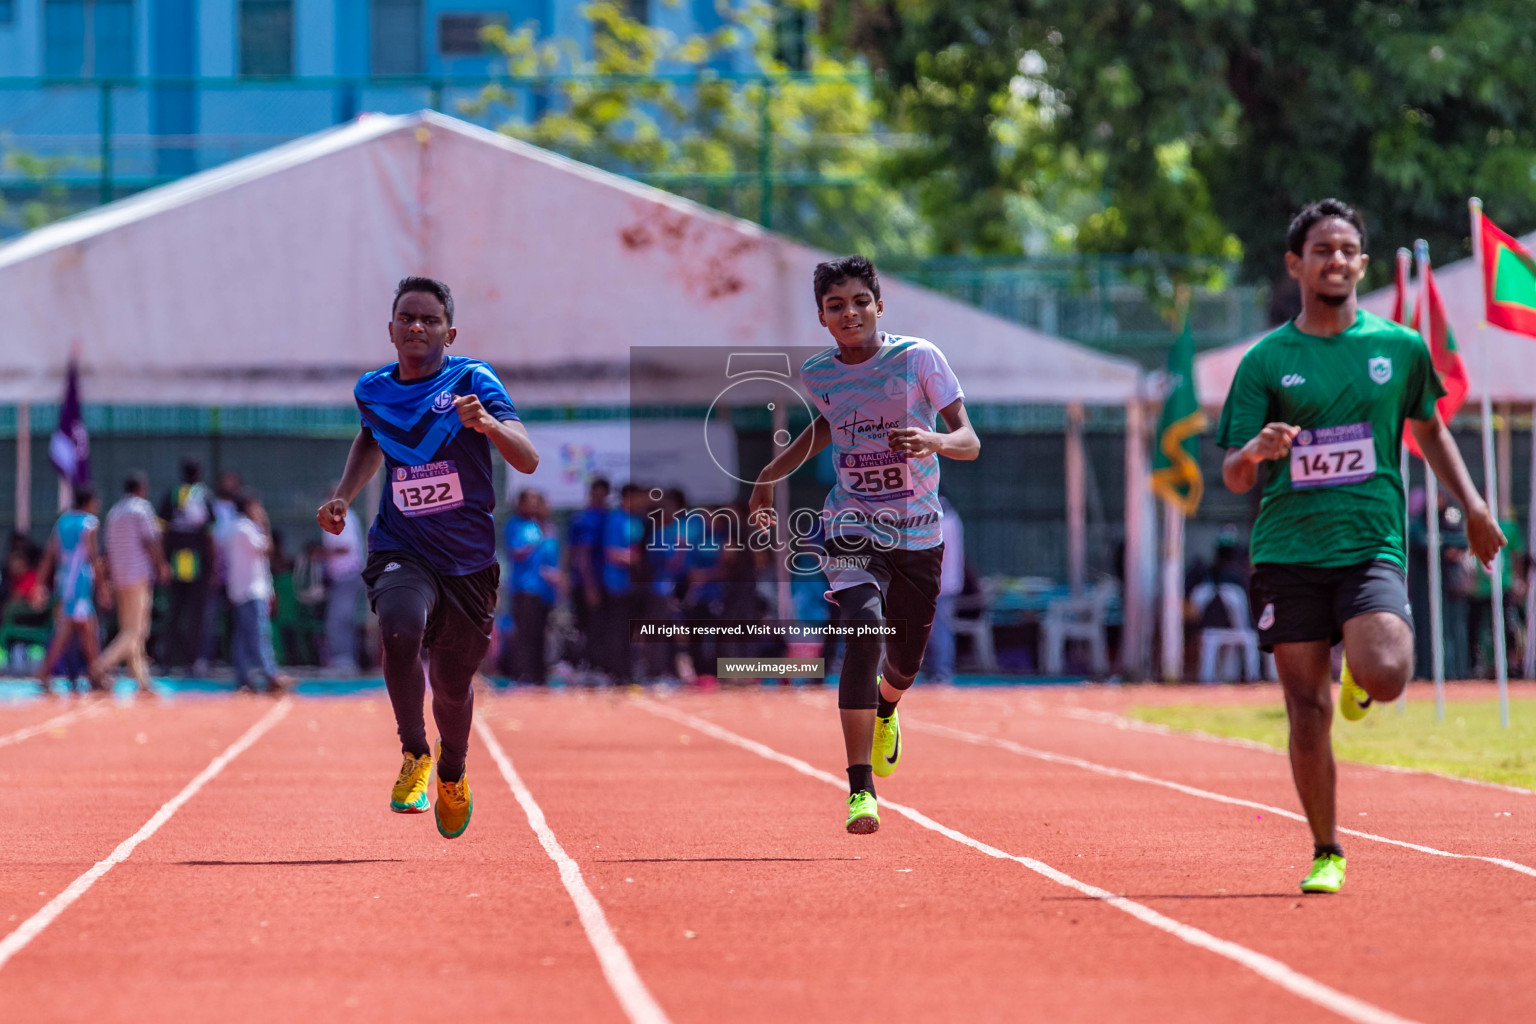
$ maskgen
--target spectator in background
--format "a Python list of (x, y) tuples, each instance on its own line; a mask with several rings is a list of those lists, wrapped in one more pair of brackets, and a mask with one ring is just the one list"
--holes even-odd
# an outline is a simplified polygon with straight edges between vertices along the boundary
[[(650, 567), (651, 584), (644, 598), (642, 616), (648, 619), (675, 620), (682, 618), (683, 601), (688, 589), (690, 551), (702, 538), (702, 521), (684, 515), (688, 505), (685, 492), (673, 486), (663, 493), (656, 514), (646, 517), (650, 528), (646, 549)], [(686, 686), (696, 685), (697, 679), (693, 659), (686, 641), (669, 640), (645, 645), (648, 666), (653, 674), (672, 676)], [(694, 534), (687, 535), (691, 523)]]
[(943, 548), (939, 593), (936, 603), (934, 620), (923, 666), (934, 682), (947, 684), (953, 681), (955, 666), (955, 615), (956, 603), (965, 583), (965, 559), (962, 521), (945, 495), (941, 494), (939, 500), (942, 516), (940, 523)]
[(513, 674), (517, 681), (540, 684), (547, 683), (546, 635), (549, 612), (556, 599), (559, 576), (559, 541), (550, 526), (548, 504), (544, 495), (537, 490), (525, 489), (518, 495), (515, 515), (505, 525), (505, 537), (511, 568), (511, 586), (514, 628)]
[(633, 655), (630, 634), (630, 620), (642, 617), (644, 594), (641, 589), (648, 576), (643, 547), (645, 529), (642, 517), (646, 504), (645, 491), (638, 485), (626, 482), (620, 491), (620, 508), (606, 515), (602, 541), (602, 573), (603, 591), (601, 609), (594, 621), (595, 638), (606, 655), (602, 660), (602, 667), (618, 683), (629, 683), (633, 677)]
[(323, 531), (321, 539), (324, 546), (327, 589), (326, 618), (327, 655), (325, 665), (355, 673), (358, 667), (356, 638), (357, 634), (358, 608), (363, 596), (365, 587), (362, 577), (366, 551), (357, 516), (347, 516), (338, 535)]
[(256, 671), (266, 676), (268, 692), (276, 695), (287, 690), (294, 680), (278, 671), (273, 650), (270, 617), (273, 588), (269, 559), (271, 548), (270, 528), (265, 512), (255, 494), (244, 493), (235, 500), (236, 516), (224, 533), (224, 552), (226, 563), (225, 585), (234, 614), (231, 654), (235, 673), (236, 691), (255, 692), (252, 676)]
[(149, 682), (147, 650), (154, 587), (157, 580), (164, 584), (170, 577), (170, 569), (163, 551), (159, 521), (147, 497), (149, 490), (148, 477), (136, 470), (128, 476), (124, 486), (124, 495), (108, 512), (104, 533), (107, 574), (115, 596), (119, 632), (93, 665), (93, 675), (102, 676), (126, 663), (141, 695), (154, 695)]
[[(77, 640), (89, 666), (93, 665), (99, 653), (98, 628), (94, 595), (96, 581), (105, 575), (97, 543), (99, 503), (92, 488), (84, 487), (73, 490), (73, 508), (60, 516), (53, 529), (38, 572), (36, 598), (43, 599), (45, 582), (53, 573), (53, 595), (57, 603), (54, 633), (39, 670), (38, 683), (43, 694), (52, 695), (51, 680), (54, 667), (70, 641)], [(94, 669), (88, 669), (92, 692), (105, 692), (106, 687)]]
[(580, 666), (599, 668), (602, 662), (602, 642), (596, 638), (593, 626), (603, 604), (604, 529), (609, 512), (610, 482), (602, 477), (596, 477), (589, 483), (589, 501), (587, 506), (571, 518), (568, 530), (567, 544), (571, 602), (575, 628), (580, 638), (582, 648), (573, 660)]
[(170, 569), (168, 617), (162, 659), (168, 667), (185, 670), (190, 667), (200, 654), (212, 559), (209, 529), (212, 515), (210, 494), (201, 480), (202, 470), (197, 460), (189, 457), (182, 460), (180, 485), (162, 500), (159, 517), (166, 523), (165, 548)]
[(234, 470), (224, 470), (218, 475), (209, 503), (211, 515), (212, 558), (199, 653), (194, 672), (202, 673), (221, 656), (220, 639), (233, 637), (233, 616), (225, 584), (225, 541), (239, 516), (237, 506), (243, 487), (241, 475)]

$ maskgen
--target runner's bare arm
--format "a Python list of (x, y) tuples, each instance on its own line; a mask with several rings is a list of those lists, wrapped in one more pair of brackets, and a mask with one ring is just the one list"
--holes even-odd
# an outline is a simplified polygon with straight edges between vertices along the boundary
[(1466, 531), (1470, 549), (1485, 567), (1489, 567), (1494, 557), (1507, 542), (1493, 514), (1475, 488), (1460, 454), (1448, 429), (1437, 412), (1432, 420), (1409, 420), (1409, 426), (1429, 466), (1439, 480), (1466, 512)]
[(1289, 453), (1292, 441), (1301, 428), (1287, 424), (1276, 422), (1265, 425), (1261, 432), (1241, 447), (1230, 449), (1225, 456), (1223, 464), (1223, 480), (1228, 489), (1236, 493), (1245, 493), (1254, 485), (1257, 475), (1257, 468), (1260, 463), (1286, 457)]
[(766, 522), (772, 522), (775, 486), (778, 480), (787, 475), (825, 449), (831, 442), (831, 429), (824, 417), (817, 415), (810, 425), (760, 471), (749, 501), (749, 523), (758, 525), (759, 513), (767, 512)]
[(334, 535), (339, 535), (344, 527), (347, 509), (357, 494), (377, 472), (383, 460), (383, 452), (370, 432), (365, 429), (360, 430), (351, 447), (342, 477), (331, 497), (317, 511), (316, 520), (322, 529)]
[(921, 457), (935, 454), (962, 461), (974, 460), (979, 456), (980, 442), (969, 420), (962, 399), (957, 399), (939, 412), (949, 430), (947, 434), (915, 428), (899, 428), (891, 430), (888, 437), (890, 450), (907, 452), (911, 456)]
[(523, 424), (516, 420), (498, 421), (485, 409), (477, 396), (471, 394), (457, 397), (454, 402), (464, 426), (484, 434), (495, 446), (504, 459), (513, 469), (526, 474), (533, 473), (539, 462), (539, 455)]

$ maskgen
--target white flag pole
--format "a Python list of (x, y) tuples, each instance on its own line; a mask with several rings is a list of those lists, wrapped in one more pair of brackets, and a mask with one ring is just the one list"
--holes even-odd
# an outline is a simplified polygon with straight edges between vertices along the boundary
[[(1427, 527), (1429, 611), (1431, 638), (1431, 668), (1437, 721), (1445, 721), (1445, 671), (1441, 551), (1438, 479), (1426, 460), (1425, 464), (1426, 522)], [(1421, 336), (1432, 351), (1428, 290), (1424, 284), (1429, 262), (1427, 241), (1416, 240), (1415, 251), (1420, 286), (1416, 299), (1417, 319)]]
[[(1528, 560), (1526, 605), (1525, 610), (1526, 638), (1523, 662), (1524, 676), (1527, 680), (1536, 679), (1536, 556)], [(1528, 509), (1527, 552), (1536, 551), (1536, 406), (1532, 408), (1532, 455), (1530, 504)]]
[[(1409, 579), (1411, 572), (1411, 551), (1409, 540), (1411, 525), (1411, 515), (1409, 507), (1409, 487), (1411, 459), (1408, 447), (1405, 443), (1401, 446), (1400, 459), (1400, 477), (1402, 484), (1404, 499), (1404, 514), (1403, 533), (1405, 582)], [(1411, 253), (1405, 248), (1400, 247), (1396, 254), (1401, 278), (1407, 280), (1406, 268), (1411, 258)], [(1406, 687), (1395, 702), (1398, 713), (1403, 713), (1406, 709)], [(1407, 309), (1397, 310), (1399, 315), (1407, 315)]]
[(1185, 518), (1182, 507), (1163, 500), (1164, 532), (1162, 576), (1161, 655), (1162, 681), (1173, 682), (1183, 679), (1184, 647), (1183, 618), (1184, 578), (1183, 570)]
[[(1492, 371), (1486, 322), (1486, 298), (1481, 235), (1482, 206), (1480, 198), (1473, 197), (1469, 202), (1471, 217), (1472, 239), (1477, 276), (1484, 299), (1484, 314), (1479, 323), (1478, 335), (1483, 391), (1481, 403), (1485, 485), (1485, 499), (1492, 515), (1498, 515), (1496, 463), (1493, 440), (1491, 403)], [(1492, 628), (1496, 679), (1498, 689), (1501, 725), (1508, 729), (1509, 721), (1507, 657), (1503, 608), (1502, 553), (1496, 553), (1490, 568)]]

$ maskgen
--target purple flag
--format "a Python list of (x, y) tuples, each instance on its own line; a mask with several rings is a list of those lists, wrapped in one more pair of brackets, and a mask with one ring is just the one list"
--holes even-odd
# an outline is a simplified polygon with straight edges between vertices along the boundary
[(60, 476), (71, 485), (77, 487), (87, 486), (90, 482), (89, 441), (80, 406), (77, 362), (72, 358), (68, 366), (66, 389), (59, 415), (58, 426), (50, 441), (50, 459)]

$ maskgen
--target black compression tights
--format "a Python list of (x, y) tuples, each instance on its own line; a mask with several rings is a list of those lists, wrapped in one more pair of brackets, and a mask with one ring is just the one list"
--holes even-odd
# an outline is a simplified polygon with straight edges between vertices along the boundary
[[(375, 602), (382, 636), (385, 681), (398, 726), (403, 751), (418, 756), (429, 752), (423, 709), (426, 681), (421, 662), (422, 643), (431, 606), (423, 594), (410, 587), (394, 587), (379, 594)], [(440, 778), (455, 782), (463, 776), (473, 712), (473, 678), (490, 642), (471, 622), (449, 611), (430, 651), (430, 672), (433, 694), (433, 715), (442, 744), (437, 769)]]
[[(845, 640), (845, 656), (839, 676), (838, 708), (848, 710), (876, 708), (878, 695), (877, 681), (884, 644), (879, 638), (851, 639)], [(847, 627), (862, 624), (878, 626), (882, 620), (882, 601), (880, 589), (873, 584), (861, 584), (835, 592), (840, 624)]]

